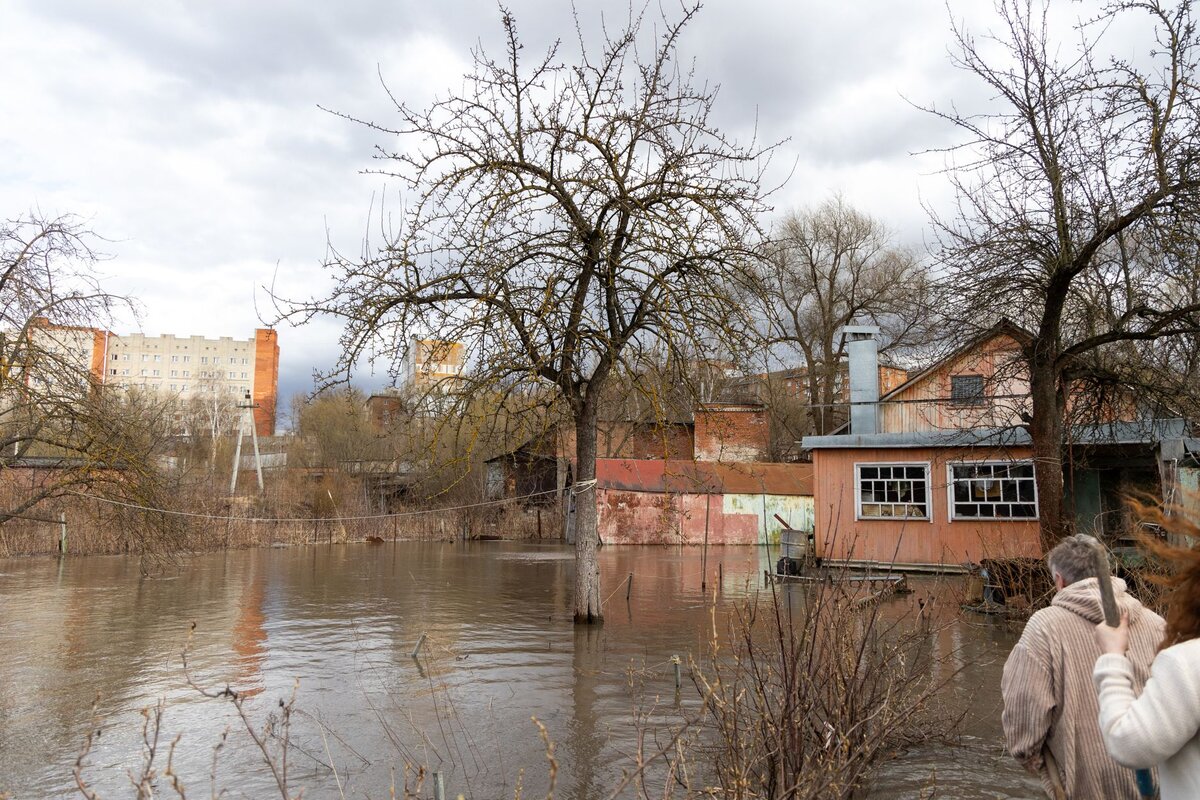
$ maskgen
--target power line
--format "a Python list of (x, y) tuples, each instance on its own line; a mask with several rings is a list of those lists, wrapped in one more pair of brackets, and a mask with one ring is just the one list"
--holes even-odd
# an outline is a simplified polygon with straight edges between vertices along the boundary
[(557, 493), (557, 490), (546, 490), (517, 497), (494, 500), (464, 505), (385, 514), (352, 516), (341, 516), (330, 518), (305, 517), (301, 518), (269, 518), (216, 515), (159, 508), (131, 503), (81, 492), (71, 491), (70, 494), (108, 504), (153, 513), (218, 521), (236, 521), (274, 523), (298, 522), (311, 523), (320, 519), (334, 519), (341, 522), (392, 519), (476, 508)]

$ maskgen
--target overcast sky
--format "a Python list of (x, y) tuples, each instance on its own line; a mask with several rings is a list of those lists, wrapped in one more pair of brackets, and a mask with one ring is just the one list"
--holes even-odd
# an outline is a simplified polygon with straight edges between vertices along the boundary
[[(0, 217), (14, 217), (36, 206), (45, 214), (76, 213), (107, 239), (109, 289), (137, 297), (145, 307), (141, 321), (121, 320), (116, 330), (247, 338), (273, 313), (262, 287), (273, 282), (284, 295), (307, 296), (328, 281), (320, 268), (327, 237), (344, 250), (355, 251), (374, 197), (400, 189), (365, 174), (377, 135), (321, 111), (318, 105), (386, 123), (392, 119), (380, 74), (396, 96), (417, 106), (461, 81), (473, 44), (499, 51), (499, 11), (487, 0), (238, 1), (7, 0), (0, 30)], [(919, 245), (927, 236), (922, 200), (939, 205), (948, 196), (938, 158), (911, 154), (952, 141), (957, 134), (908, 102), (969, 102), (981, 89), (948, 62), (948, 12), (942, 0), (856, 0), (842, 3), (718, 0), (707, 5), (683, 41), (682, 54), (695, 59), (699, 76), (722, 85), (716, 114), (725, 129), (747, 133), (756, 120), (761, 140), (788, 139), (774, 163), (795, 173), (774, 200), (777, 208), (813, 204), (836, 192), (895, 229), (901, 239)], [(313, 368), (327, 368), (337, 356), (336, 326), (320, 322), (298, 329), (281, 327), (281, 397), (310, 388)], [(532, 52), (573, 34), (569, 5), (559, 0), (512, 0), (509, 6)], [(629, 4), (600, 2), (581, 12), (587, 30), (596, 30), (602, 11), (622, 20)], [(377, 387), (385, 376), (367, 374), (362, 383)]]

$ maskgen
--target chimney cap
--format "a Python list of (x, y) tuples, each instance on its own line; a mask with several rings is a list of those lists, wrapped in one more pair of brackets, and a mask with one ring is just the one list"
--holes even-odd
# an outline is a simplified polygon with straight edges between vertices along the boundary
[(847, 325), (842, 328), (843, 335), (852, 335), (856, 334), (860, 335), (875, 336), (880, 333), (880, 327), (873, 325)]

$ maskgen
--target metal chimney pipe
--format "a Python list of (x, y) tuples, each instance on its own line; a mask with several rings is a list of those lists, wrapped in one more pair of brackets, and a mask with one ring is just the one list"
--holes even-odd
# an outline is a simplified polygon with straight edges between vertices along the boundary
[(845, 338), (848, 360), (850, 403), (850, 433), (855, 435), (879, 433), (879, 399), (878, 336), (880, 329), (876, 326), (846, 326), (841, 330)]

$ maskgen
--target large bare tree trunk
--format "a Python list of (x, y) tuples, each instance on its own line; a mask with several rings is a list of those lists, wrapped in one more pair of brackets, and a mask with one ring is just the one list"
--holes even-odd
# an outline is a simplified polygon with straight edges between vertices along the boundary
[(1032, 407), (1032, 420), (1029, 426), (1033, 449), (1042, 547), (1047, 551), (1068, 534), (1070, 526), (1064, 512), (1064, 488), (1062, 454), (1064, 426), (1064, 409), (1057, 375), (1052, 363), (1046, 363), (1046, 355), (1035, 353), (1030, 361), (1030, 383)]
[(576, 484), (574, 488), (575, 518), (576, 575), (575, 580), (575, 623), (580, 624), (602, 623), (599, 568), (597, 561), (598, 531), (597, 496), (595, 484), (597, 445), (597, 405), (594, 397), (589, 397), (582, 403), (582, 409), (576, 418)]

